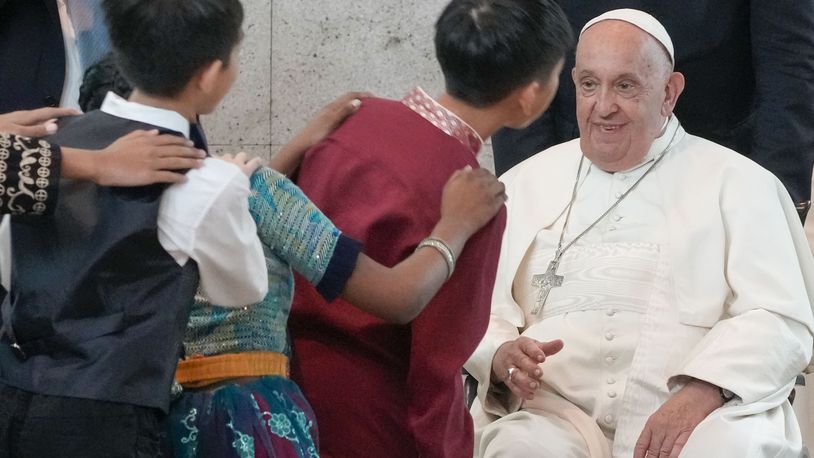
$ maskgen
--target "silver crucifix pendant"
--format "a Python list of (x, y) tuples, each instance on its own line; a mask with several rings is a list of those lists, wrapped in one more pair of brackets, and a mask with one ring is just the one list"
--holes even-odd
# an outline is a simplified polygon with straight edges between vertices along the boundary
[(550, 263), (545, 273), (534, 275), (532, 279), (532, 286), (539, 288), (535, 306), (532, 310), (531, 313), (535, 315), (539, 313), (543, 306), (552, 288), (561, 286), (564, 277), (556, 274), (556, 270), (559, 263), (559, 256), (556, 256)]

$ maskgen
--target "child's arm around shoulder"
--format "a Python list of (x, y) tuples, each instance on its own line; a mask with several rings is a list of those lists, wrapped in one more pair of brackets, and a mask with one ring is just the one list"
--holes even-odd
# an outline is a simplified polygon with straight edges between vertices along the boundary
[(266, 295), (268, 288), (268, 276), (262, 246), (258, 238), (255, 224), (248, 210), (249, 184), (248, 175), (260, 166), (260, 161), (255, 159), (250, 160), (241, 152), (236, 158), (228, 157), (224, 160), (209, 158), (204, 161), (204, 166), (188, 173), (186, 182), (170, 186), (163, 194), (158, 221), (159, 241), (181, 266), (190, 258), (197, 262), (200, 275), (200, 285), (213, 304), (236, 307), (257, 303)]

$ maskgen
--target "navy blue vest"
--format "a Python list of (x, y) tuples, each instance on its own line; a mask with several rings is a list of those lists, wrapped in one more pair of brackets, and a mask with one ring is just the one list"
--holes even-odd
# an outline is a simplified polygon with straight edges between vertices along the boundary
[[(8, 338), (0, 347), (0, 382), (35, 393), (126, 403), (168, 410), (170, 389), (198, 279), (197, 265), (191, 259), (183, 268), (160, 246), (157, 236), (157, 217), (163, 185), (129, 188), (101, 187), (86, 181), (61, 180), (57, 205), (52, 216), (12, 219), (12, 261), (11, 320), (14, 338), (22, 351), (14, 352)], [(62, 122), (58, 134), (48, 139), (64, 146), (99, 149), (130, 131), (153, 127), (96, 111)]]

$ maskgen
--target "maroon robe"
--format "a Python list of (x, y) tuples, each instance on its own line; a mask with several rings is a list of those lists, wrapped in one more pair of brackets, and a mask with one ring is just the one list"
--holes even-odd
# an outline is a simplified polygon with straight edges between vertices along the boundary
[[(473, 425), (464, 401), (461, 368), (483, 337), (489, 320), (491, 296), (505, 221), (505, 209), (495, 219), (470, 239), (458, 262), (453, 276), (412, 323), (403, 326), (388, 324), (340, 300), (327, 304), (309, 283), (299, 278), (289, 324), (293, 347), (291, 374), (314, 408), (319, 426), (322, 457), (471, 457), (473, 453)], [(475, 155), (481, 144), (476, 133), (417, 89), (403, 102), (367, 98), (358, 113), (345, 122), (341, 128), (307, 154), (300, 171), (299, 186), (345, 234), (363, 242), (365, 254), (390, 267), (408, 257), (422, 239), (429, 235), (440, 216), (441, 189), (453, 172), (467, 165), (478, 167)], [(442, 118), (453, 137), (432, 124), (428, 118), (440, 126)]]

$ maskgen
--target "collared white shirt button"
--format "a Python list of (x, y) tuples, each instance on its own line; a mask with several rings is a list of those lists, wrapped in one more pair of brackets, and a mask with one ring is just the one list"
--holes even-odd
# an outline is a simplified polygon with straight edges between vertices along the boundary
[(616, 227), (614, 226), (610, 226), (606, 229), (609, 231), (615, 231), (616, 229)]
[(615, 361), (616, 358), (613, 356), (608, 356), (605, 358), (605, 362), (609, 365), (612, 365)]
[(607, 396), (610, 398), (615, 398), (617, 395), (618, 394), (614, 391), (612, 390), (607, 392)]
[(614, 197), (618, 199), (622, 197), (623, 193), (621, 192), (616, 192), (614, 195)]
[(617, 381), (612, 377), (608, 377), (606, 380), (606, 383), (609, 384), (613, 384)]
[(610, 309), (606, 311), (606, 315), (609, 316), (614, 316), (616, 314), (616, 310), (612, 309)]
[(614, 419), (613, 415), (612, 415), (609, 414), (604, 417), (604, 421), (606, 424), (610, 424), (612, 423)]
[(609, 332), (605, 334), (605, 339), (608, 341), (612, 341), (615, 337), (615, 335), (613, 333)]
[(618, 222), (622, 220), (623, 217), (622, 216), (617, 214), (612, 217), (613, 221), (614, 221)]

